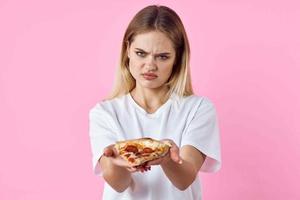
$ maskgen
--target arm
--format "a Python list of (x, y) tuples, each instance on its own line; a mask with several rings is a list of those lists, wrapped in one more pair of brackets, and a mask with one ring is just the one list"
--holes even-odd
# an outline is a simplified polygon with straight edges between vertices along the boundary
[(169, 140), (172, 144), (172, 147), (170, 149), (169, 154), (162, 158), (149, 162), (148, 165), (160, 165), (168, 178), (172, 183), (176, 187), (180, 190), (184, 190), (188, 188), (192, 184), (196, 177), (198, 172), (203, 164), (205, 157), (201, 152), (191, 145), (187, 145), (183, 146), (180, 150), (180, 156), (179, 153), (179, 149), (173, 141)]
[(121, 193), (134, 183), (132, 177), (131, 178), (131, 173), (137, 172), (139, 171), (143, 173), (144, 172), (150, 170), (150, 167), (143, 166), (139, 167), (133, 167), (128, 164), (125, 160), (120, 157), (114, 148), (112, 144), (104, 149), (104, 152), (99, 161), (101, 169), (103, 173), (103, 177), (108, 184), (116, 191)]
[(175, 162), (170, 158), (161, 164), (161, 166), (166, 175), (173, 184), (175, 186), (179, 189), (181, 190), (185, 190), (186, 189), (192, 184), (196, 177), (204, 161), (205, 157), (202, 153), (192, 146), (188, 145), (186, 145), (181, 148), (180, 153), (180, 158), (181, 156), (182, 163)]
[(102, 170), (103, 174), (103, 177), (108, 184), (114, 189), (118, 192), (122, 192), (127, 189), (130, 185), (132, 181), (131, 175), (129, 171), (125, 168), (114, 164), (112, 159), (114, 159), (115, 158), (105, 157), (107, 156), (102, 156), (99, 161), (100, 162), (100, 166)]

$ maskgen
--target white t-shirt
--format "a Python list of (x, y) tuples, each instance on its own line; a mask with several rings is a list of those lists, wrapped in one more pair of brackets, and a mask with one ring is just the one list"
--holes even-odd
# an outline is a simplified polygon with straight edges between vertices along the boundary
[[(160, 140), (163, 139), (171, 139), (180, 147), (187, 145), (192, 145), (207, 156), (200, 170), (204, 172), (214, 172), (220, 169), (221, 163), (219, 132), (216, 113), (214, 106), (208, 98), (192, 95), (187, 97), (181, 98), (173, 94), (156, 112), (149, 114), (142, 107), (137, 104), (129, 93), (121, 97), (97, 103), (89, 112), (90, 127), (89, 131), (93, 157), (93, 170), (96, 175), (101, 175), (100, 167), (98, 161), (102, 154), (104, 148), (120, 140), (134, 139), (144, 137), (149, 137)], [(103, 200), (129, 200), (133, 199), (142, 200), (184, 200), (201, 200), (201, 190), (199, 176), (186, 190), (181, 191), (174, 186), (166, 176), (160, 166), (152, 166), (150, 171), (143, 173), (137, 172), (131, 174), (134, 181), (134, 187), (130, 187), (121, 193), (116, 192), (109, 184), (105, 183), (103, 194)]]

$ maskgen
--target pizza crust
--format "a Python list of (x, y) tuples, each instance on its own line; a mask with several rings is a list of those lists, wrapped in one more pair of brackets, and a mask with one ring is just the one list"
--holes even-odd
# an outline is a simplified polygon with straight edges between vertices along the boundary
[(144, 164), (145, 162), (153, 160), (162, 157), (168, 153), (170, 146), (171, 148), (171, 143), (167, 141), (160, 141), (150, 138), (140, 138), (138, 139), (128, 140), (116, 142), (115, 147), (115, 148), (120, 156), (127, 161), (132, 166), (138, 166)]

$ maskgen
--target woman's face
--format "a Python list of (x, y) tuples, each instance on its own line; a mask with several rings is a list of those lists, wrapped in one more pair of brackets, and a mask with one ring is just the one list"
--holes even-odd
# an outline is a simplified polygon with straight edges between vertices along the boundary
[(129, 67), (131, 75), (135, 78), (137, 87), (141, 87), (151, 89), (156, 89), (161, 87), (170, 77), (175, 60), (175, 50), (172, 42), (164, 33), (157, 31), (152, 31), (150, 32), (144, 33), (136, 35), (133, 41), (130, 46), (127, 50), (129, 59)]

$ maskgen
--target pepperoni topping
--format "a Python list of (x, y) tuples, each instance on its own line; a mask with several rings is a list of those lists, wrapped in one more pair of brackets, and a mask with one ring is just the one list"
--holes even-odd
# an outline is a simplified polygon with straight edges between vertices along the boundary
[(127, 159), (129, 160), (128, 161), (133, 163), (134, 161), (135, 163), (135, 159), (131, 157)]
[(141, 153), (144, 154), (150, 153), (154, 152), (154, 150), (150, 148), (147, 147), (143, 149)]
[(136, 152), (135, 154), (136, 156), (140, 156), (142, 154), (140, 152)]
[(126, 152), (130, 152), (137, 153), (138, 152), (138, 148), (137, 147), (132, 145), (128, 145), (125, 149)]
[(152, 154), (147, 153), (145, 154), (141, 154), (141, 156), (145, 158), (150, 156)]

